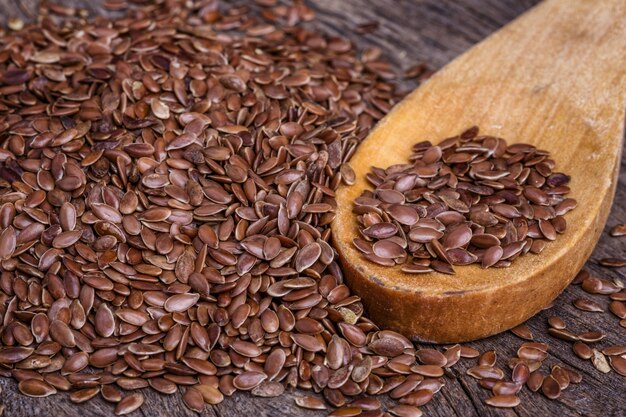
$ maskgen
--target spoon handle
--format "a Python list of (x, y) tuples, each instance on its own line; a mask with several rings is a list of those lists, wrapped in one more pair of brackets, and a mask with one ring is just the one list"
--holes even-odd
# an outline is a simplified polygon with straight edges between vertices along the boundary
[[(462, 73), (463, 84), (476, 86), (477, 101), (491, 103), (484, 108), (494, 112), (494, 123), (499, 124), (497, 113), (507, 112), (506, 123), (529, 123), (526, 112), (534, 108), (534, 123), (547, 126), (556, 106), (566, 106), (581, 107), (589, 121), (601, 123), (593, 127), (599, 135), (616, 123), (621, 124), (626, 100), (626, 0), (547, 0), (479, 45), (469, 54), (465, 54), (434, 77), (448, 78), (447, 72), (454, 72), (457, 80)], [(529, 133), (537, 133), (535, 129), (529, 129)], [(518, 132), (525, 130), (512, 128)]]

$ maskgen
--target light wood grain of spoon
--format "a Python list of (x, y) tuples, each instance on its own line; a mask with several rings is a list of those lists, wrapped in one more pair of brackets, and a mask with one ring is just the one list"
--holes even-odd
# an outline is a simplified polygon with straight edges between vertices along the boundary
[[(333, 224), (333, 240), (345, 270), (347, 283), (362, 299), (370, 317), (381, 327), (395, 329), (414, 339), (444, 343), (474, 340), (506, 330), (526, 320), (551, 302), (569, 283), (591, 253), (606, 222), (615, 190), (624, 133), (624, 107), (626, 99), (626, 0), (547, 0), (529, 11), (449, 64), (395, 107), (378, 125), (358, 149), (350, 163), (358, 176), (355, 186), (339, 188), (337, 195), (338, 212)], [(350, 242), (358, 235), (356, 220), (352, 211), (353, 201), (368, 185), (364, 179), (371, 166), (386, 167), (393, 164), (407, 162), (413, 143), (424, 140), (437, 141), (456, 134), (473, 125), (480, 125), (481, 133), (504, 137), (509, 143), (526, 142), (549, 151), (556, 162), (555, 170), (572, 175), (570, 196), (578, 200), (578, 207), (566, 215), (568, 230), (539, 255), (527, 255), (517, 258), (509, 268), (484, 270), (474, 265), (456, 268), (456, 276), (434, 273), (415, 275), (402, 272), (399, 267), (384, 267), (366, 261)]]

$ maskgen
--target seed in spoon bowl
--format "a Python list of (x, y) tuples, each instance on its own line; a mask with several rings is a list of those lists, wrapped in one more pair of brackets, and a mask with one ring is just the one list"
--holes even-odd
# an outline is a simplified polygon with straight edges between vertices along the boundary
[(385, 258), (397, 258), (403, 256), (405, 253), (404, 249), (399, 245), (393, 241), (388, 239), (376, 241), (372, 247), (374, 254), (380, 257)]
[[(556, 222), (559, 233), (565, 233), (566, 223), (554, 214), (555, 207), (565, 201), (566, 193), (553, 193), (555, 188), (565, 186), (569, 181), (569, 176), (553, 172), (552, 166), (540, 165), (549, 159), (549, 154), (532, 145), (518, 144), (508, 146), (504, 140), (488, 136), (479, 136), (477, 127), (473, 127), (446, 142), (445, 146), (435, 146), (426, 141), (416, 146), (410, 158), (411, 164), (384, 169), (374, 168), (367, 178), (376, 189), (364, 191), (356, 201), (381, 201), (378, 205), (394, 222), (377, 221), (368, 225), (376, 217), (370, 213), (360, 214), (360, 205), (354, 205), (360, 232), (367, 240), (373, 241), (373, 256), (365, 252), (364, 258), (382, 265), (388, 264), (378, 260), (393, 258), (405, 263), (417, 257), (426, 249), (432, 259), (455, 265), (480, 263), (483, 268), (509, 266), (520, 254), (524, 255), (534, 242), (557, 240), (557, 229), (552, 222)], [(401, 250), (387, 242), (390, 238), (405, 236), (414, 243)], [(405, 194), (389, 189), (405, 179), (410, 177), (412, 186), (401, 186)], [(434, 263), (434, 270), (451, 274), (450, 268)], [(557, 175), (560, 181), (545, 181), (544, 175)], [(436, 167), (430, 164), (439, 159), (440, 153), (445, 165)], [(522, 192), (518, 196), (505, 188), (514, 186)], [(499, 217), (504, 223), (496, 229)], [(492, 216), (496, 223), (492, 223), (487, 216)], [(526, 240), (531, 233), (534, 240)], [(423, 210), (423, 218), (418, 214)]]

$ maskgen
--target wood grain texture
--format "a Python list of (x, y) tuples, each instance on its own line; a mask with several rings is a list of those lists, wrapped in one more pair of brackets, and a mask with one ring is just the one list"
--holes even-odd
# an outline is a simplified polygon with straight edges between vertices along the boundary
[[(360, 47), (380, 46), (390, 61), (403, 68), (424, 60), (435, 68), (439, 68), (535, 4), (538, 0), (316, 0), (308, 2), (319, 14), (314, 24), (320, 30), (349, 37)], [(572, 305), (573, 300), (584, 295), (580, 287), (569, 287), (557, 300), (555, 307), (540, 313), (527, 322), (538, 340), (550, 342), (551, 353), (546, 365), (562, 363), (584, 374), (584, 383), (568, 388), (557, 401), (550, 401), (541, 395), (522, 390), (522, 404), (513, 410), (500, 410), (485, 406), (482, 401), (489, 395), (471, 378), (448, 379), (446, 387), (423, 410), (426, 416), (446, 417), (497, 416), (541, 417), (546, 416), (596, 416), (600, 417), (623, 416), (626, 409), (626, 383), (617, 373), (601, 374), (587, 361), (580, 360), (571, 353), (571, 345), (546, 336), (547, 318), (552, 315), (562, 316), (573, 330), (596, 329), (610, 334), (599, 346), (626, 342), (626, 329), (618, 327), (618, 318), (577, 311)], [(0, 378), (0, 402), (6, 406), (4, 417), (43, 416), (63, 417), (76, 416), (95, 417), (112, 415), (113, 407), (100, 398), (81, 405), (72, 404), (64, 394), (42, 399), (26, 398), (17, 392), (17, 385), (13, 380)], [(293, 397), (303, 392), (295, 391), (273, 399), (254, 398), (246, 394), (238, 394), (219, 405), (208, 408), (203, 415), (212, 417), (261, 416), (283, 417), (292, 416), (317, 417), (326, 413), (302, 410), (294, 406)], [(610, 238), (606, 233), (609, 227), (626, 221), (626, 158), (623, 158), (615, 202), (606, 229), (587, 266), (590, 271), (601, 276), (626, 278), (626, 269), (608, 270), (597, 266), (595, 260), (608, 256), (625, 256), (626, 238)], [(197, 415), (183, 405), (180, 395), (164, 396), (145, 389), (146, 401), (142, 409), (130, 415), (134, 417), (147, 416), (189, 417)], [(496, 349), (499, 354), (499, 365), (505, 367), (505, 357), (514, 353), (523, 341), (507, 332), (469, 345), (481, 350)], [(4, 26), (9, 15), (27, 17), (17, 6), (18, 0), (0, 0), (0, 25)], [(353, 31), (357, 24), (377, 20), (381, 25), (374, 34), (360, 35)], [(66, 4), (76, 4), (93, 12), (103, 12), (95, 0), (64, 0)], [(453, 368), (456, 376), (463, 374), (474, 362), (466, 360)], [(36, 0), (20, 0), (25, 7), (35, 10)], [(592, 297), (603, 305), (607, 309), (606, 297)], [(405, 88), (410, 89), (415, 85), (407, 81)]]
[[(551, 302), (569, 284), (595, 246), (607, 218), (615, 188), (624, 131), (624, 105), (626, 98), (626, 3), (621, 0), (605, 0), (603, 8), (585, 0), (547, 0), (452, 62), (396, 106), (359, 147), (350, 163), (356, 174), (356, 185), (337, 190), (337, 215), (333, 223), (333, 239), (346, 273), (346, 281), (361, 298), (373, 321), (418, 340), (451, 343), (479, 339), (511, 328), (526, 320)], [(456, 277), (436, 272), (418, 275), (402, 272), (402, 264), (391, 268), (366, 261), (352, 242), (360, 236), (351, 203), (372, 186), (366, 179), (371, 166), (384, 167), (406, 163), (414, 144), (423, 140), (437, 141), (458, 134), (473, 125), (479, 126), (482, 134), (505, 138), (509, 143), (524, 142), (548, 151), (556, 162), (555, 170), (572, 176), (569, 187), (580, 208), (566, 215), (568, 230), (538, 256), (520, 256), (507, 268), (482, 269), (478, 264), (457, 268)]]

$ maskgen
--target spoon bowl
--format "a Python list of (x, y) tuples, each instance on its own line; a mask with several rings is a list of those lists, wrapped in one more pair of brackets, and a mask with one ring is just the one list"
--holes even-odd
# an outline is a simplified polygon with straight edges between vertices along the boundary
[[(359, 147), (350, 163), (356, 174), (356, 184), (337, 190), (337, 215), (333, 223), (333, 240), (346, 274), (346, 282), (362, 299), (369, 316), (380, 327), (396, 330), (415, 340), (442, 343), (462, 342), (485, 337), (511, 328), (523, 322), (549, 304), (573, 279), (593, 250), (608, 216), (615, 190), (624, 133), (624, 105), (626, 101), (626, 3), (621, 0), (593, 2), (582, 0), (546, 0), (449, 64), (401, 102), (384, 118)], [(414, 143), (424, 140), (437, 141), (457, 134), (474, 125), (479, 125), (481, 134), (503, 137), (508, 143), (525, 142), (550, 152), (556, 163), (555, 170), (571, 176), (569, 196), (578, 200), (578, 207), (566, 215), (568, 230), (547, 246), (540, 255), (527, 254), (516, 259), (509, 268), (483, 269), (475, 265), (456, 267), (456, 275), (403, 273), (400, 266), (385, 267), (367, 261), (351, 242), (359, 235), (352, 202), (369, 186), (365, 177), (371, 166), (384, 167), (407, 162)]]

